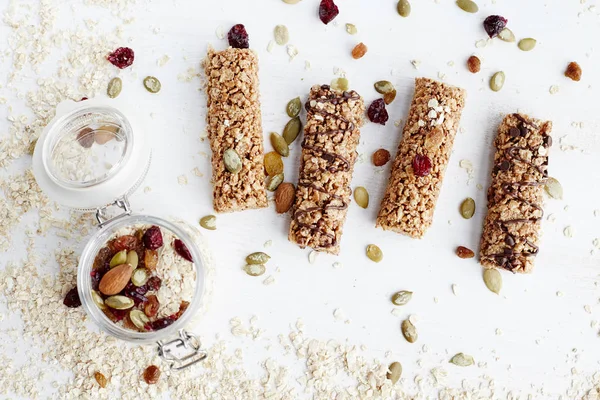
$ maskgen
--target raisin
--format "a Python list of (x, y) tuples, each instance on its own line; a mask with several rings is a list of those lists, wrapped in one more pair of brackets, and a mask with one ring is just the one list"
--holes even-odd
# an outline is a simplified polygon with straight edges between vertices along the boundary
[(157, 291), (160, 289), (162, 282), (162, 280), (158, 277), (154, 276), (149, 278), (146, 284), (149, 290), (153, 291)]
[(486, 18), (483, 23), (484, 28), (491, 39), (496, 36), (505, 28), (508, 21), (507, 19), (497, 15), (491, 15)]
[(390, 154), (388, 150), (384, 149), (380, 149), (373, 153), (372, 160), (374, 165), (378, 167), (385, 165), (390, 159)]
[(144, 234), (143, 238), (143, 242), (145, 247), (151, 250), (155, 250), (159, 248), (163, 245), (163, 239), (161, 231), (158, 226), (153, 226), (148, 228)]
[(65, 297), (63, 301), (63, 304), (68, 307), (72, 308), (76, 308), (82, 305), (78, 292), (77, 287), (76, 285), (75, 287), (68, 292)]
[(160, 369), (156, 366), (154, 365), (150, 365), (150, 366), (146, 368), (143, 374), (144, 381), (148, 384), (156, 384), (158, 381), (160, 377), (161, 373)]
[(474, 252), (471, 250), (463, 246), (458, 246), (456, 250), (456, 254), (458, 257), (463, 259), (472, 258), (474, 257)]
[(273, 151), (268, 153), (264, 157), (264, 163), (265, 171), (267, 175), (272, 177), (282, 173), (284, 168), (283, 162), (281, 156), (277, 152)]
[(139, 241), (135, 236), (131, 235), (125, 235), (117, 238), (109, 244), (109, 245), (115, 253), (124, 250), (128, 250), (126, 251), (132, 250), (138, 246)]
[(155, 270), (157, 266), (158, 262), (158, 252), (155, 250), (150, 250), (146, 249), (144, 253), (144, 261), (145, 267), (151, 271)]
[(105, 388), (107, 385), (107, 378), (101, 373), (97, 371), (94, 373), (94, 377), (97, 382), (101, 388)]
[(131, 66), (134, 60), (134, 52), (131, 48), (125, 47), (121, 47), (116, 49), (116, 50), (109, 54), (107, 58), (109, 62), (120, 69), (123, 69)]
[(154, 295), (150, 295), (146, 297), (148, 298), (144, 304), (144, 312), (149, 318), (156, 316), (158, 312), (160, 305), (157, 296)]
[(163, 329), (169, 326), (175, 322), (177, 320), (172, 316), (166, 316), (168, 317), (161, 318), (149, 323), (145, 326), (146, 330), (158, 330)]
[(76, 137), (77, 140), (82, 147), (87, 148), (91, 148), (95, 140), (94, 139), (94, 130), (90, 128), (85, 128), (78, 132), (78, 133)]
[(192, 256), (191, 255), (186, 245), (179, 239), (175, 239), (173, 245), (174, 248), (177, 253), (183, 258), (188, 261), (193, 262)]
[(418, 176), (425, 176), (429, 174), (432, 166), (430, 159), (426, 156), (422, 155), (416, 155), (412, 163), (414, 174)]
[(243, 24), (235, 24), (230, 30), (228, 34), (228, 41), (230, 46), (234, 48), (244, 49), (249, 47), (249, 36)]
[(368, 49), (366, 45), (365, 44), (361, 42), (354, 47), (351, 53), (353, 58), (355, 59), (359, 59), (363, 57), (366, 53)]
[(319, 17), (321, 21), (325, 24), (327, 24), (336, 18), (339, 13), (339, 9), (332, 0), (322, 0), (319, 7)]
[(476, 73), (480, 71), (480, 67), (481, 63), (480, 59), (476, 56), (472, 56), (471, 55), (467, 61), (467, 65), (468, 69), (471, 73)]
[(565, 72), (565, 76), (573, 80), (574, 81), (580, 81), (582, 73), (582, 70), (580, 66), (577, 62), (573, 62), (569, 63), (567, 68)]
[(389, 117), (387, 111), (385, 107), (385, 103), (383, 99), (377, 99), (371, 103), (368, 109), (368, 116), (371, 122), (378, 123), (383, 125), (387, 122)]
[(129, 282), (125, 288), (122, 293), (126, 296), (134, 300), (136, 306), (143, 303), (147, 302), (147, 297), (143, 296), (148, 292), (148, 287), (144, 285), (138, 287)]
[(174, 318), (179, 319), (187, 309), (188, 308), (190, 303), (186, 301), (182, 301), (180, 304), (180, 305), (179, 309), (176, 314), (173, 315)]
[(112, 257), (113, 253), (110, 248), (106, 247), (105, 247), (101, 249), (100, 250), (94, 259), (93, 268), (94, 269), (100, 269), (105, 267)]

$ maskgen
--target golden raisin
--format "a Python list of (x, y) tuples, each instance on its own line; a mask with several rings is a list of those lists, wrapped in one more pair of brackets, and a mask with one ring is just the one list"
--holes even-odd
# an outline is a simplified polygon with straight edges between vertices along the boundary
[(456, 253), (458, 257), (463, 259), (472, 258), (474, 257), (474, 252), (471, 250), (463, 246), (458, 246), (456, 250)]
[(390, 159), (390, 154), (388, 150), (384, 149), (380, 149), (373, 153), (372, 160), (374, 165), (378, 167), (385, 165)]
[(565, 72), (565, 76), (575, 81), (580, 81), (582, 73), (582, 72), (581, 68), (577, 62), (573, 62), (569, 63)]
[(363, 57), (366, 53), (367, 51), (367, 46), (363, 43), (362, 42), (357, 45), (356, 45), (352, 51), (352, 57), (355, 59), (359, 59)]
[(144, 253), (144, 266), (151, 271), (155, 270), (157, 266), (158, 262), (158, 251), (156, 250), (152, 250), (146, 249)]
[(274, 176), (283, 173), (283, 169), (284, 165), (281, 156), (277, 152), (273, 151), (265, 154), (264, 159), (264, 164), (265, 170), (268, 176)]
[(154, 365), (150, 365), (150, 366), (146, 368), (143, 374), (144, 381), (148, 384), (156, 384), (158, 381), (160, 377), (161, 373), (160, 369), (156, 366)]
[(107, 378), (101, 373), (97, 371), (94, 373), (94, 377), (97, 382), (101, 388), (105, 388), (107, 385)]
[(467, 61), (467, 66), (470, 72), (472, 73), (476, 73), (480, 71), (481, 62), (479, 58), (478, 57), (473, 55), (472, 57), (471, 55)]

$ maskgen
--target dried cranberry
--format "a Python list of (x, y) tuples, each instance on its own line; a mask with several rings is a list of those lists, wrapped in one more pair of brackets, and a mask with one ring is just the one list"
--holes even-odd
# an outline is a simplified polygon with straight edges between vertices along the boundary
[(191, 255), (186, 245), (179, 239), (175, 239), (173, 245), (174, 248), (177, 253), (183, 258), (188, 261), (193, 262), (192, 256)]
[(371, 103), (368, 109), (368, 116), (371, 122), (378, 123), (383, 125), (387, 122), (389, 117), (387, 111), (385, 107), (385, 103), (383, 99), (377, 99)]
[(146, 230), (143, 236), (143, 242), (145, 247), (151, 250), (155, 250), (159, 248), (163, 245), (163, 239), (162, 234), (158, 226), (152, 226)]
[(82, 305), (78, 292), (76, 285), (75, 287), (68, 292), (65, 297), (63, 301), (63, 304), (68, 307), (72, 308), (76, 308)]
[(325, 24), (327, 24), (337, 17), (339, 13), (338, 7), (334, 4), (333, 0), (322, 0), (319, 7), (319, 17), (321, 21)]
[(230, 30), (228, 34), (228, 39), (229, 45), (235, 48), (241, 48), (239, 49), (249, 48), (249, 36), (243, 24), (235, 24)]
[(125, 47), (118, 48), (107, 56), (108, 61), (112, 64), (121, 69), (131, 66), (134, 60), (134, 52), (131, 48)]
[(153, 276), (149, 278), (146, 284), (149, 290), (153, 291), (157, 291), (160, 289), (162, 282), (160, 278), (155, 276)]
[(166, 316), (168, 317), (161, 318), (149, 323), (145, 326), (146, 330), (158, 330), (163, 329), (169, 326), (175, 322), (176, 320), (177, 319), (172, 316)]
[(83, 101), (88, 100), (88, 97), (83, 97), (78, 101)]
[(429, 174), (432, 166), (430, 159), (426, 156), (422, 155), (416, 155), (412, 163), (414, 174), (418, 176), (425, 176)]
[(507, 19), (497, 15), (491, 15), (486, 18), (483, 23), (484, 28), (491, 39), (496, 36), (505, 28), (508, 21)]
[(92, 289), (94, 290), (98, 290), (99, 286), (99, 284), (102, 278), (110, 269), (109, 265), (105, 265), (105, 266), (92, 270), (90, 274), (91, 278)]
[(130, 282), (127, 285), (123, 291), (123, 295), (124, 295), (134, 300), (135, 305), (138, 305), (147, 301), (147, 299), (144, 295), (147, 293), (148, 289), (146, 286), (137, 287)]
[(110, 312), (114, 318), (115, 321), (120, 321), (124, 319), (128, 314), (130, 310), (119, 310), (110, 308)]

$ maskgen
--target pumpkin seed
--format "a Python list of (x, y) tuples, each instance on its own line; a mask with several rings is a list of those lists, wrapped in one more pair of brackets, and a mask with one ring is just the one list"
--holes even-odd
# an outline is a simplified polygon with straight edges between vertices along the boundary
[(515, 42), (516, 40), (514, 33), (508, 28), (504, 28), (499, 32), (498, 37), (500, 39), (506, 42)]
[(132, 250), (132, 251), (127, 252), (126, 263), (130, 265), (135, 269), (137, 268), (139, 262), (139, 258), (137, 252)]
[(505, 75), (503, 71), (498, 71), (500, 72), (497, 72), (491, 77), (490, 82), (490, 88), (494, 91), (498, 92), (497, 91), (501, 90), (504, 84), (505, 80)]
[(463, 218), (465, 219), (469, 219), (473, 217), (475, 210), (476, 207), (475, 202), (472, 198), (468, 197), (461, 203), (460, 208), (460, 212)]
[(535, 47), (537, 42), (535, 39), (531, 38), (524, 38), (526, 39), (521, 39), (518, 44), (519, 49), (523, 51), (530, 51)]
[(479, 11), (478, 7), (476, 3), (470, 0), (457, 0), (456, 3), (460, 9), (461, 8), (464, 12), (475, 13)]
[(147, 76), (143, 81), (144, 86), (148, 92), (153, 93), (158, 93), (161, 89), (161, 84), (159, 80), (155, 77), (151, 76)]
[(397, 6), (397, 10), (399, 15), (403, 17), (407, 17), (410, 15), (411, 9), (410, 3), (406, 0), (399, 0)]
[(106, 306), (103, 299), (99, 293), (93, 290), (92, 289), (91, 296), (95, 304), (102, 310), (106, 309)]
[(366, 249), (366, 254), (369, 259), (374, 262), (379, 263), (383, 258), (383, 254), (381, 250), (378, 246), (373, 244), (369, 244)]
[(489, 290), (497, 294), (499, 294), (502, 287), (502, 277), (497, 269), (485, 269), (483, 275), (483, 279), (486, 286)]
[(368, 207), (369, 201), (369, 196), (368, 192), (364, 187), (360, 186), (354, 189), (354, 198), (358, 206), (365, 209)]
[(289, 156), (289, 146), (285, 139), (280, 135), (274, 132), (271, 132), (270, 138), (272, 146), (273, 146), (274, 150), (282, 156), (285, 157)]
[(331, 82), (331, 88), (335, 90), (346, 91), (349, 89), (349, 83), (348, 79), (344, 77), (340, 77), (340, 78), (333, 79)]
[(280, 173), (271, 177), (267, 177), (268, 181), (267, 186), (267, 190), (271, 191), (272, 192), (276, 191), (279, 186), (284, 180), (284, 173)]
[(150, 320), (145, 314), (145, 313), (140, 310), (131, 310), (129, 314), (129, 317), (132, 323), (138, 328), (142, 330), (145, 330), (145, 325), (150, 322)]
[(148, 280), (150, 276), (149, 271), (145, 268), (138, 268), (133, 271), (131, 278), (131, 282), (136, 286), (139, 287), (144, 285)]
[(387, 379), (388, 379), (393, 383), (391, 384), (396, 384), (397, 382), (400, 378), (402, 374), (402, 365), (398, 362), (394, 362), (389, 365), (387, 374), (386, 375)]
[(470, 366), (474, 364), (474, 360), (472, 356), (464, 354), (465, 353), (457, 353), (456, 355), (451, 358), (450, 363), (451, 363), (458, 366), (465, 367)]
[(353, 24), (347, 23), (346, 26), (346, 30), (348, 34), (353, 35), (357, 33), (358, 31), (355, 25)]
[(398, 292), (393, 295), (392, 294), (391, 300), (394, 305), (400, 306), (405, 305), (411, 300), (413, 292), (404, 290)]
[(286, 125), (283, 131), (282, 135), (288, 145), (292, 143), (298, 136), (302, 128), (302, 125), (299, 117), (295, 117), (290, 120)]
[(246, 263), (250, 265), (258, 265), (267, 263), (269, 261), (270, 257), (269, 255), (263, 252), (254, 252), (246, 257)]
[(250, 276), (254, 277), (263, 275), (265, 273), (266, 269), (265, 265), (261, 264), (255, 264), (253, 265), (249, 264), (243, 267), (244, 271)]
[(223, 161), (226, 169), (231, 173), (236, 174), (240, 172), (242, 168), (242, 162), (240, 157), (234, 148), (230, 148), (224, 151), (223, 157)]
[(391, 104), (394, 100), (397, 94), (395, 89), (391, 91), (385, 94), (384, 94), (383, 98), (386, 105), (387, 105)]
[(127, 262), (127, 250), (122, 250), (115, 254), (111, 259), (109, 264), (110, 268), (116, 267), (116, 266), (124, 264)]
[(199, 222), (201, 227), (202, 227), (208, 230), (216, 230), (216, 216), (212, 215), (208, 215), (203, 217), (202, 217)]
[(410, 343), (415, 343), (418, 338), (418, 334), (416, 330), (416, 327), (407, 319), (408, 320), (404, 320), (401, 324), (401, 330), (406, 340)]
[(294, 118), (298, 116), (302, 108), (302, 103), (300, 97), (298, 97), (289, 101), (286, 107), (286, 112), (290, 118)]
[(125, 310), (130, 308), (134, 306), (134, 302), (131, 298), (121, 295), (117, 295), (109, 297), (105, 300), (105, 304), (109, 307), (118, 310)]
[(393, 85), (392, 83), (388, 81), (382, 80), (383, 81), (379, 81), (374, 84), (374, 87), (377, 92), (381, 94), (385, 94), (395, 90)]
[(114, 77), (109, 83), (107, 89), (107, 95), (111, 98), (115, 98), (121, 93), (122, 87), (122, 80), (118, 77)]
[(558, 180), (552, 177), (549, 177), (546, 182), (545, 189), (549, 196), (555, 199), (562, 199), (563, 197), (563, 190), (562, 186)]
[(288, 28), (284, 25), (277, 25), (274, 30), (274, 34), (275, 42), (279, 45), (286, 45), (289, 40), (289, 33)]

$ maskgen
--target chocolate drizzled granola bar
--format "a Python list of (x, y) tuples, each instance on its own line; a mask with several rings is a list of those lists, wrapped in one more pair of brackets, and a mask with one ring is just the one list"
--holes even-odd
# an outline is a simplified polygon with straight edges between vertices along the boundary
[(317, 250), (338, 255), (343, 225), (346, 217), (351, 191), (350, 185), (353, 169), (357, 156), (356, 150), (360, 135), (359, 127), (363, 124), (364, 104), (363, 100), (355, 91), (343, 92), (331, 89), (328, 85), (312, 86), (306, 106), (307, 118), (302, 146), (302, 155), (296, 195), (296, 201), (288, 239), (303, 248), (307, 246)]
[(552, 123), (535, 119), (519, 114), (511, 114), (506, 116), (499, 128), (495, 143), (496, 149), (491, 184), (488, 190), (488, 212), (485, 221), (481, 240), (480, 261), (485, 268), (503, 268), (510, 271), (524, 273), (531, 272), (538, 249), (540, 225), (543, 214), (543, 188), (547, 180), (548, 152), (552, 142), (551, 135)]
[(454, 87), (426, 78), (416, 78), (415, 83), (415, 92), (401, 141), (392, 168), (391, 176), (377, 218), (376, 226), (381, 228), (405, 234), (415, 238), (421, 238), (432, 222), (435, 207), (441, 187), (444, 174), (449, 158), (465, 101), (466, 93), (463, 89)]
[[(207, 85), (207, 127), (212, 153), (212, 173), (214, 208), (216, 212), (228, 212), (267, 207), (267, 200), (263, 162), (263, 138), (262, 134), (258, 76), (258, 59), (253, 50), (230, 48), (219, 52), (210, 49), (204, 62)], [(228, 172), (224, 164), (223, 153), (231, 147), (236, 151), (242, 162), (242, 169), (237, 173)]]

